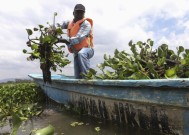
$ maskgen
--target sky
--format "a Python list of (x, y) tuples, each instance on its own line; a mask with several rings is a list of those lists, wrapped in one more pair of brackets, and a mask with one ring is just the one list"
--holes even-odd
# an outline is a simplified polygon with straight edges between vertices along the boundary
[[(94, 39), (94, 46), (95, 53), (91, 61), (91, 68), (97, 69), (97, 64), (103, 62), (103, 55), (106, 54), (113, 55), (115, 49), (129, 51), (128, 41), (133, 40), (133, 42), (141, 41), (145, 42), (149, 38), (154, 41), (154, 49), (163, 43), (168, 44), (170, 49), (176, 50), (176, 47), (180, 46), (184, 46), (185, 48), (189, 48), (189, 0), (92, 0), (55, 0), (51, 1), (43, 0), (1, 0), (0, 9), (0, 79), (15, 78), (26, 78), (28, 74), (41, 73), (39, 66), (39, 61), (27, 61), (26, 59), (28, 55), (22, 52), (23, 49), (29, 49), (26, 44), (27, 40), (27, 34), (26, 29), (30, 28), (31, 29), (41, 24), (47, 26), (47, 22), (52, 23), (53, 21), (53, 15), (55, 11), (59, 14), (56, 17), (56, 23), (60, 23), (73, 19), (73, 9), (76, 4), (83, 4), (86, 9), (85, 17), (93, 19), (94, 23), (93, 29)], [(73, 75), (73, 55), (69, 54), (69, 58), (72, 62), (64, 68), (62, 74), (69, 75)]]

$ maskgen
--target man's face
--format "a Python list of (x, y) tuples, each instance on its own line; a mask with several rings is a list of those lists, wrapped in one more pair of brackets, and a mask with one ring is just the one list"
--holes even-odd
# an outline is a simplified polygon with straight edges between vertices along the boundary
[(74, 21), (77, 22), (79, 20), (83, 19), (84, 18), (84, 14), (85, 12), (81, 10), (75, 10), (73, 13), (74, 17)]

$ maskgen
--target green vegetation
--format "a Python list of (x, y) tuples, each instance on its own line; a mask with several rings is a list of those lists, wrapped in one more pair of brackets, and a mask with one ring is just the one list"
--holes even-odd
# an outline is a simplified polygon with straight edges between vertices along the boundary
[[(41, 129), (39, 129), (35, 131), (34, 132), (35, 135), (54, 135), (55, 129), (52, 125), (48, 125), (48, 126)], [(31, 133), (32, 135), (32, 132)]]
[(94, 69), (90, 69), (88, 73), (89, 74), (83, 75), (88, 79), (120, 79), (124, 80), (131, 79), (152, 79), (175, 78), (188, 78), (189, 76), (189, 49), (184, 49), (184, 47), (182, 46), (176, 47), (177, 51), (176, 54), (173, 50), (169, 49), (168, 45), (167, 44), (163, 44), (161, 45), (156, 49), (154, 51), (152, 50), (154, 43), (151, 39), (148, 39), (147, 42), (138, 41), (137, 43), (133, 43), (131, 40), (129, 43), (130, 49), (132, 53), (133, 54), (129, 54), (125, 51), (118, 51), (117, 48), (114, 52), (114, 56), (112, 57), (105, 54), (104, 57), (104, 62), (98, 65), (98, 68), (103, 72), (99, 74)]
[(0, 84), (0, 127), (5, 125), (8, 121), (11, 123), (9, 123), (12, 127), (12, 132), (11, 134), (15, 135), (18, 129), (22, 123), (22, 121), (24, 121), (38, 115), (42, 112), (42, 106), (40, 105), (44, 100), (45, 99), (43, 94), (41, 90), (40, 92), (40, 88), (33, 83), (9, 83), (5, 84)]
[(72, 122), (70, 125), (73, 127), (80, 126), (84, 124), (83, 122)]
[[(29, 52), (25, 49), (23, 49), (23, 53), (29, 54), (30, 55), (27, 59), (28, 61), (32, 61), (36, 59), (39, 59), (40, 63), (40, 67), (43, 73), (43, 76), (44, 82), (48, 82), (51, 83), (51, 71), (49, 70), (52, 70), (56, 72), (58, 70), (62, 72), (62, 68), (71, 62), (65, 57), (69, 56), (63, 51), (63, 48), (65, 48), (65, 45), (59, 45), (57, 44), (63, 42), (58, 39), (61, 39), (61, 35), (64, 34), (61, 28), (60, 27), (50, 26), (46, 27), (42, 25), (38, 25), (38, 27), (34, 27), (32, 31), (32, 29), (26, 29), (28, 36), (28, 40), (26, 43), (28, 47), (29, 47), (31, 51)], [(56, 12), (54, 15), (54, 19), (57, 14)], [(35, 36), (38, 35), (40, 36)]]

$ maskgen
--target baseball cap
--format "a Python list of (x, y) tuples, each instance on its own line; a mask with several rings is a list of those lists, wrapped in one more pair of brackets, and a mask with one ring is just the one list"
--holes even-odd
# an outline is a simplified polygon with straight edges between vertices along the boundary
[(85, 12), (85, 7), (81, 4), (76, 4), (75, 8), (74, 6), (74, 11), (77, 10), (81, 10)]

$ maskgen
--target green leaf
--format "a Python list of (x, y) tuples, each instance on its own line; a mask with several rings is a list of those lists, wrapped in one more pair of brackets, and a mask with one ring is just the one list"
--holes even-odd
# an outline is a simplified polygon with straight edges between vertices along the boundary
[(179, 46), (179, 52), (184, 52), (184, 47), (183, 46)]
[(56, 30), (57, 34), (62, 35), (60, 34), (64, 34), (61, 28), (57, 28)]
[(110, 66), (110, 64), (106, 59), (104, 62), (104, 66)]
[(79, 122), (73, 122), (70, 124), (72, 127), (76, 127), (74, 126), (78, 125)]
[(141, 59), (140, 55), (136, 55), (135, 57), (136, 61), (140, 61)]
[(100, 74), (97, 76), (97, 79), (103, 79), (101, 80), (105, 79), (104, 75)]
[(161, 57), (163, 58), (158, 58), (158, 60), (157, 65), (160, 66), (164, 66), (165, 62), (165, 57)]
[(114, 57), (112, 60), (112, 62), (117, 64), (119, 61), (119, 59)]
[(174, 54), (169, 57), (173, 60), (177, 59), (177, 55)]
[(189, 71), (186, 71), (185, 74), (189, 79)]
[(41, 25), (37, 25), (40, 27), (38, 28), (43, 28), (45, 26)]
[(184, 51), (184, 47), (180, 46), (178, 48), (177, 46), (178, 53), (177, 51), (179, 57), (180, 53)]
[(34, 31), (38, 31), (38, 28), (33, 28)]
[(23, 49), (23, 53), (27, 53), (27, 50), (25, 49)]
[(5, 117), (6, 119), (6, 115), (2, 114), (0, 114), (0, 121), (2, 121)]
[(104, 60), (108, 60), (107, 54), (104, 54)]
[(132, 75), (127, 78), (137, 80), (142, 79), (150, 79), (147, 75), (139, 71), (132, 74)]
[(168, 49), (168, 45), (167, 44), (163, 44), (160, 46), (162, 49), (162, 51), (167, 51)]
[(43, 43), (50, 42), (51, 40), (51, 36), (45, 36), (43, 39)]
[(154, 43), (155, 42), (150, 39), (148, 39), (147, 42), (150, 46), (153, 46)]
[(32, 35), (33, 33), (31, 29), (26, 29), (26, 30), (28, 34), (28, 35)]
[(181, 64), (184, 65), (188, 64), (187, 63), (185, 59), (183, 59), (182, 61), (181, 59)]
[(31, 44), (31, 49), (33, 50), (37, 50), (38, 49), (38, 45), (37, 44), (33, 44), (32, 46)]
[(40, 63), (45, 63), (45, 58), (41, 58), (40, 61)]
[(133, 41), (131, 39), (128, 45), (131, 46), (132, 46)]
[(114, 73), (113, 75), (110, 71), (106, 70), (105, 72), (105, 76), (109, 79), (113, 79), (114, 75)]
[(35, 135), (54, 135), (55, 129), (52, 125), (48, 125), (47, 127), (40, 129), (35, 132)]
[(116, 50), (115, 48), (114, 55), (117, 56), (119, 52), (117, 49)]
[(11, 134), (12, 135), (17, 135), (17, 132), (22, 123), (22, 121), (18, 115), (14, 114), (12, 114), (13, 126), (13, 130)]
[(84, 123), (83, 122), (79, 122), (78, 125), (79, 126), (83, 125)]
[(175, 68), (171, 68), (167, 70), (166, 69), (165, 73), (167, 77), (174, 77), (172, 76), (176, 75), (176, 69)]
[(185, 53), (188, 54), (189, 54), (189, 49), (185, 49)]
[(90, 72), (94, 75), (96, 75), (97, 71), (93, 70), (95, 69), (90, 68), (89, 71)]
[(117, 70), (118, 70), (118, 65), (116, 64), (118, 63), (114, 64), (111, 65), (112, 69)]
[(101, 70), (103, 70), (105, 67), (105, 65), (103, 64), (98, 64), (97, 67)]
[(100, 131), (100, 127), (95, 127), (95, 131), (99, 132)]
[(158, 47), (158, 57), (161, 57), (159, 58), (163, 57), (163, 51), (161, 47)]
[(38, 52), (32, 54), (36, 57), (39, 57), (40, 55), (40, 53)]
[(134, 63), (133, 66), (133, 68), (135, 72), (139, 70), (138, 64), (136, 63)]
[(189, 65), (189, 58), (186, 58), (185, 60), (187, 65)]
[(142, 44), (144, 44), (140, 41), (138, 41), (137, 44), (140, 48), (142, 48)]
[(154, 68), (153, 63), (150, 59), (147, 63), (147, 65), (149, 69), (153, 69)]
[(151, 53), (151, 49), (152, 49), (150, 45), (146, 44), (145, 48), (147, 53)]
[(121, 51), (123, 52), (119, 53), (119, 56), (123, 59), (127, 58), (128, 60), (127, 56), (128, 58), (129, 53), (128, 55), (125, 51)]
[(136, 45), (134, 43), (131, 47), (131, 50), (134, 55), (134, 56), (138, 54), (137, 52)]
[(169, 79), (170, 78), (174, 79), (172, 78), (178, 78), (178, 76), (176, 74), (170, 77), (166, 76), (166, 75), (165, 73), (165, 78)]

